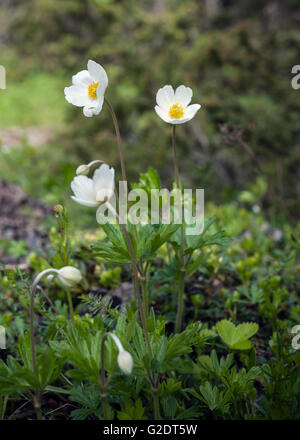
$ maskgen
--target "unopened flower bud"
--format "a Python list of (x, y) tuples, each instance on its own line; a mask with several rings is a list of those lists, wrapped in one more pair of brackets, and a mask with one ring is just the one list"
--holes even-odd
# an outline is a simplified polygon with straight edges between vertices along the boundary
[(89, 166), (85, 164), (83, 164), (79, 166), (78, 167), (76, 170), (76, 175), (87, 175), (89, 172)]
[(79, 166), (78, 167), (76, 170), (76, 175), (88, 175), (91, 169), (94, 165), (97, 165), (103, 163), (103, 161), (101, 160), (95, 160), (87, 164), (83, 164)]
[(62, 213), (64, 208), (63, 207), (62, 205), (58, 204), (53, 207), (54, 212), (58, 214)]
[(61, 283), (66, 287), (72, 287), (76, 284), (80, 282), (82, 278), (81, 274), (79, 270), (71, 266), (66, 266), (58, 270), (58, 277)]
[(119, 367), (122, 371), (123, 373), (128, 375), (131, 374), (133, 367), (133, 361), (132, 357), (129, 352), (125, 351), (122, 344), (119, 338), (113, 333), (109, 332), (108, 334), (114, 341), (117, 346), (119, 353), (117, 359)]
[(124, 350), (120, 351), (119, 350), (118, 359), (117, 357), (118, 364), (123, 373), (128, 375), (131, 374), (133, 367), (133, 361), (132, 357), (130, 353)]
[(53, 280), (54, 276), (55, 275), (51, 274), (47, 276), (47, 281), (51, 282)]

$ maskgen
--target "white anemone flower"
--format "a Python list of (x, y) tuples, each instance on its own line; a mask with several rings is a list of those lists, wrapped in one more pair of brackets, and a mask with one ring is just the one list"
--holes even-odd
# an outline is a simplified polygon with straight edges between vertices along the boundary
[(201, 105), (197, 104), (189, 105), (191, 101), (193, 93), (191, 88), (181, 85), (177, 88), (175, 92), (172, 86), (167, 85), (162, 88), (158, 90), (156, 97), (157, 106), (155, 106), (155, 110), (159, 117), (164, 121), (171, 124), (181, 124), (187, 122), (193, 118), (199, 109), (200, 109)]
[(87, 66), (87, 70), (83, 70), (72, 77), (72, 86), (68, 87), (65, 87), (64, 91), (66, 100), (72, 104), (79, 107), (83, 107), (83, 114), (88, 117), (99, 114), (102, 108), (104, 100), (104, 96), (108, 83), (108, 78), (106, 72), (102, 66), (94, 61), (89, 60)]
[(71, 197), (74, 201), (82, 205), (90, 207), (98, 207), (102, 204), (109, 201), (114, 194), (115, 183), (114, 182), (114, 169), (109, 167), (107, 164), (103, 164), (98, 168), (96, 169), (93, 175), (93, 178), (90, 178), (85, 175), (77, 175), (70, 184), (74, 194)]

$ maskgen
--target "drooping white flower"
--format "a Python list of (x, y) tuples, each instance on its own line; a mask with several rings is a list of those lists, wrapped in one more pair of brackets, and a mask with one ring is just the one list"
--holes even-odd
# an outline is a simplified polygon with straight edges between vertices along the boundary
[(125, 350), (119, 338), (113, 333), (109, 332), (108, 334), (114, 341), (118, 348), (119, 352), (117, 359), (119, 367), (123, 372), (123, 373), (127, 375), (131, 374), (133, 367), (133, 360), (131, 354)]
[(68, 87), (65, 87), (64, 91), (66, 100), (72, 104), (79, 107), (83, 107), (83, 114), (88, 117), (99, 114), (102, 108), (104, 100), (104, 94), (108, 84), (108, 78), (106, 72), (102, 66), (94, 61), (89, 60), (87, 66), (87, 70), (83, 70), (72, 77), (72, 86)]
[(114, 194), (114, 169), (109, 167), (107, 164), (103, 164), (95, 170), (92, 180), (85, 175), (77, 175), (70, 184), (74, 194), (71, 197), (74, 201), (82, 205), (90, 207), (97, 207), (103, 203), (109, 201)]
[(155, 110), (159, 117), (166, 122), (172, 124), (181, 124), (186, 122), (192, 119), (200, 108), (202, 106), (198, 104), (188, 105), (191, 101), (193, 93), (191, 88), (181, 85), (177, 88), (175, 92), (172, 86), (167, 85), (162, 88), (158, 90), (156, 97), (157, 106), (155, 106)]
[(82, 278), (81, 273), (77, 268), (70, 266), (65, 266), (57, 271), (57, 275), (60, 282), (66, 287), (72, 287), (81, 281)]
[(118, 362), (119, 367), (123, 372), (123, 373), (128, 375), (131, 374), (133, 367), (133, 361), (132, 357), (130, 353), (124, 350), (119, 352), (117, 360)]

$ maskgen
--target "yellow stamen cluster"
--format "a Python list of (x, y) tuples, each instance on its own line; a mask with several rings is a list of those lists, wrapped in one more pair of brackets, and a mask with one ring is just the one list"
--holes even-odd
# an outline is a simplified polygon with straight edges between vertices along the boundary
[(99, 82), (92, 82), (88, 87), (88, 94), (91, 98), (96, 99), (97, 97), (97, 88), (99, 84)]
[(170, 117), (178, 119), (182, 117), (184, 115), (184, 111), (182, 106), (180, 104), (176, 103), (177, 104), (174, 104), (170, 107), (169, 112)]

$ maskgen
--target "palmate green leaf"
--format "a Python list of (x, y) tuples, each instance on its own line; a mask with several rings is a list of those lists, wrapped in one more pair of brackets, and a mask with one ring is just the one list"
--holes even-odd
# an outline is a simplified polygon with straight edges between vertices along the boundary
[[(2, 360), (0, 363), (0, 389), (2, 394), (15, 394), (27, 392), (27, 391), (37, 389), (44, 390), (48, 386), (56, 381), (61, 372), (62, 362), (57, 360), (51, 348), (45, 345), (43, 348), (38, 350), (36, 354), (37, 375), (35, 375), (32, 369), (31, 362), (25, 360), (26, 364), (23, 365), (11, 356), (8, 357), (6, 365)], [(22, 353), (22, 359), (24, 359), (24, 353)]]
[(6, 365), (1, 359), (0, 362), (0, 389), (2, 395), (12, 395), (26, 392), (32, 389), (38, 388), (38, 383), (37, 379), (32, 370), (27, 369), (11, 356), (8, 356)]
[(130, 264), (131, 262), (129, 252), (125, 254), (110, 243), (104, 242), (93, 242), (91, 246), (94, 251), (96, 251), (93, 256), (98, 256), (104, 258), (106, 261), (119, 264)]
[(134, 405), (131, 400), (131, 399), (127, 398), (129, 399), (124, 399), (125, 401), (125, 406), (122, 410), (117, 413), (118, 415), (118, 419), (121, 420), (144, 420), (148, 419), (144, 416), (145, 407), (144, 409), (141, 399), (137, 399), (135, 403), (135, 407)]
[[(88, 325), (83, 325), (83, 323), (70, 323), (66, 329), (65, 340), (60, 342), (55, 341), (51, 341), (50, 344), (59, 359), (63, 359), (73, 366), (74, 368), (67, 372), (68, 376), (80, 380), (86, 379), (94, 383), (98, 383), (100, 367), (100, 349), (103, 332), (100, 330), (92, 332)], [(110, 368), (111, 364), (107, 364), (108, 368)]]
[[(169, 239), (180, 226), (172, 224), (146, 225), (136, 225), (136, 229), (138, 240), (136, 240), (134, 228), (132, 224), (128, 223), (126, 226), (128, 233), (131, 239), (136, 260), (142, 260), (146, 261), (154, 258), (158, 249)], [(92, 242), (92, 250), (99, 256), (110, 262), (121, 264), (131, 264), (131, 258), (126, 239), (120, 225), (113, 225), (107, 224), (102, 226), (108, 238), (109, 242)]]
[(71, 389), (70, 394), (70, 400), (80, 404), (84, 407), (89, 409), (96, 410), (101, 402), (101, 396), (99, 392), (99, 387), (95, 384), (90, 384), (85, 386), (80, 385), (76, 385)]
[[(227, 246), (231, 242), (231, 238), (226, 236), (225, 231), (217, 231), (210, 235), (209, 236), (207, 232), (215, 222), (217, 216), (213, 216), (205, 221), (204, 228), (200, 235), (189, 235), (185, 234), (185, 255), (188, 255), (192, 253), (197, 249), (200, 249), (204, 247), (213, 245), (222, 246)], [(172, 236), (170, 240), (173, 246), (179, 248), (181, 241), (181, 236), (179, 228)]]
[(119, 224), (114, 225), (107, 223), (108, 224), (102, 225), (102, 227), (109, 241), (110, 242), (94, 242), (91, 244), (92, 250), (97, 252), (97, 255), (107, 260), (107, 261), (122, 264), (130, 264), (131, 262), (130, 254), (129, 252), (127, 243), (125, 239), (124, 234)]
[(220, 231), (206, 237), (204, 231), (200, 236), (187, 236), (186, 240), (187, 242), (187, 248), (185, 252), (186, 256), (187, 255), (193, 252), (194, 250), (203, 248), (203, 247), (215, 245), (220, 246), (226, 246), (231, 242), (231, 238), (227, 237), (225, 231)]
[(191, 324), (181, 333), (170, 336), (168, 340), (168, 344), (166, 353), (165, 360), (170, 360), (177, 357), (182, 355), (187, 354), (192, 351), (192, 346), (196, 344), (200, 337), (200, 332), (199, 332), (201, 325), (198, 321), (195, 323)]
[(248, 350), (253, 346), (249, 340), (258, 330), (258, 325), (255, 323), (243, 323), (236, 326), (229, 320), (224, 319), (217, 324), (217, 329), (220, 336), (225, 343), (230, 349), (243, 350)]
[(193, 395), (207, 405), (211, 411), (219, 411), (223, 414), (225, 414), (229, 411), (230, 407), (229, 401), (230, 399), (230, 395), (229, 391), (225, 392), (221, 390), (216, 386), (214, 386), (209, 382), (205, 382), (205, 384), (200, 386), (200, 390), (201, 394), (199, 394), (195, 391), (190, 391)]

